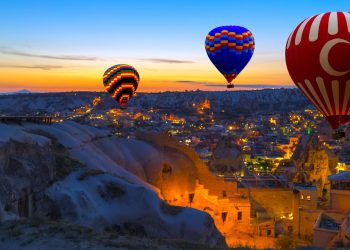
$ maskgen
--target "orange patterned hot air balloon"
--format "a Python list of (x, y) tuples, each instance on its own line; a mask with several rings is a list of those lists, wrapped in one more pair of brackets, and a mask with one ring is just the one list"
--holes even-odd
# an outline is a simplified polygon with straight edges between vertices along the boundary
[(107, 69), (103, 76), (103, 82), (106, 89), (111, 95), (120, 105), (125, 106), (130, 99), (134, 96), (139, 83), (140, 78), (138, 73), (135, 68), (129, 65), (125, 64), (118, 64)]

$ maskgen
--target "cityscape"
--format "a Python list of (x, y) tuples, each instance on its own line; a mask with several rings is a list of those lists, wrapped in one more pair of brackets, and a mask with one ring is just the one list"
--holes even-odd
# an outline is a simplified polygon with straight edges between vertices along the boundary
[(54, 0), (46, 1), (24, 0), (1, 0), (0, 8), (0, 250), (230, 250), (350, 250), (350, 14), (348, 1), (270, 0), (233, 1), (167, 0), (119, 1), (115, 0)]
[[(347, 223), (349, 184), (347, 173), (350, 169), (350, 145), (348, 137), (338, 140), (332, 138), (332, 131), (327, 125), (323, 116), (298, 94), (296, 89), (242, 91), (232, 94), (225, 92), (216, 93), (197, 91), (182, 93), (171, 92), (162, 94), (151, 94), (141, 93), (138, 100), (125, 109), (118, 108), (104, 93), (88, 92), (79, 93), (39, 94), (32, 93), (0, 96), (4, 107), (9, 103), (23, 102), (5, 116), (29, 117), (36, 116), (52, 117), (51, 125), (40, 125), (34, 129), (47, 130), (42, 128), (68, 123), (97, 128), (120, 140), (120, 147), (130, 141), (144, 141), (156, 148), (160, 158), (159, 169), (162, 181), (153, 183), (160, 189), (160, 196), (172, 206), (189, 207), (206, 212), (213, 218), (215, 225), (223, 236), (228, 246), (247, 246), (261, 248), (290, 244), (301, 247), (312, 246), (324, 247), (341, 243), (343, 226)], [(243, 95), (248, 103), (251, 97), (259, 104), (273, 98), (282, 97), (291, 93), (299, 95), (296, 102), (280, 111), (271, 112), (262, 104), (255, 113), (232, 112), (232, 104), (221, 104), (229, 97), (233, 99)], [(144, 99), (152, 98), (158, 95), (167, 95), (169, 104), (158, 105), (161, 98), (151, 101), (152, 105), (142, 105)], [(189, 169), (183, 171), (184, 167), (190, 167), (196, 173), (189, 187), (186, 180)], [(186, 157), (186, 162), (180, 161), (183, 166), (175, 166), (170, 157)], [(173, 105), (171, 100), (182, 102), (180, 108), (170, 109), (166, 105)], [(53, 112), (41, 108), (39, 103), (52, 104)], [(187, 95), (194, 96), (185, 103), (180, 101)], [(225, 95), (220, 100), (215, 102), (216, 95)], [(179, 189), (178, 182), (187, 184)], [(282, 100), (276, 99), (276, 104), (282, 104)], [(30, 108), (25, 104), (29, 102), (33, 104)], [(54, 133), (49, 129), (44, 133)], [(2, 113), (10, 112), (3, 108)], [(79, 142), (84, 145), (92, 142)], [(94, 133), (93, 138), (100, 139)], [(84, 146), (79, 146), (80, 150), (84, 150)]]

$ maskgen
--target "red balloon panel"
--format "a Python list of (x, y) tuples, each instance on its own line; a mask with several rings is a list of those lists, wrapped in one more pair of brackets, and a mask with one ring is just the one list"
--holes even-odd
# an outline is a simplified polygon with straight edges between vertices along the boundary
[(313, 16), (305, 20), (296, 27), (289, 37), (286, 46), (286, 64), (291, 77), (296, 85), (323, 114), (334, 128), (350, 120), (350, 20), (350, 14), (347, 12), (331, 12)]

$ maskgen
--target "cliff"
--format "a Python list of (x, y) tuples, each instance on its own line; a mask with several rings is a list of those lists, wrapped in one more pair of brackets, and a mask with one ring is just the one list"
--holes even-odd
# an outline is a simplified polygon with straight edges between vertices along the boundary
[[(160, 182), (159, 175), (162, 171), (163, 166), (160, 162), (152, 167), (156, 160), (160, 158), (161, 153), (148, 143), (140, 141), (120, 139), (115, 138), (106, 131), (70, 122), (49, 125), (25, 124), (21, 126), (0, 124), (1, 187), (1, 219), (4, 220), (33, 217), (64, 220), (73, 224), (89, 226), (98, 229), (118, 229), (129, 231), (135, 231), (143, 237), (178, 239), (200, 242), (212, 246), (218, 244), (223, 244), (223, 238), (216, 228), (211, 217), (206, 213), (190, 208), (172, 206), (163, 201), (159, 189), (151, 183)], [(189, 180), (193, 172), (189, 167), (183, 168), (186, 157), (173, 151), (164, 160), (177, 163), (173, 166), (173, 173), (186, 173)], [(187, 189), (190, 187), (177, 185), (181, 189)]]
[(306, 182), (313, 183), (317, 188), (318, 193), (319, 197), (322, 197), (322, 190), (330, 186), (325, 184), (328, 183), (327, 176), (335, 172), (335, 168), (337, 164), (338, 160), (337, 156), (327, 148), (321, 144), (316, 134), (312, 135), (305, 135), (302, 137), (293, 154), (292, 159), (296, 162), (298, 173), (295, 178), (295, 182)]

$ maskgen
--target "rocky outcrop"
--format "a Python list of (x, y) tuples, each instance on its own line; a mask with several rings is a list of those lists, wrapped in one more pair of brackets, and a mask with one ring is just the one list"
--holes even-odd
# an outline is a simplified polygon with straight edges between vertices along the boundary
[(27, 133), (17, 126), (9, 126), (0, 124), (0, 204), (2, 212), (0, 220), (18, 217), (28, 217), (38, 212), (42, 208), (40, 203), (43, 198), (43, 192), (54, 178), (56, 169), (56, 165), (53, 148), (50, 139), (42, 136)]
[(49, 196), (54, 202), (55, 206), (59, 209), (60, 217), (68, 221), (78, 224), (91, 226), (94, 228), (119, 228), (119, 230), (131, 230), (136, 234), (143, 237), (179, 239), (192, 241), (194, 240), (212, 246), (218, 244), (223, 243), (223, 238), (215, 227), (212, 218), (207, 214), (194, 209), (170, 206), (158, 198), (157, 194), (149, 189), (105, 173), (93, 172), (87, 173), (82, 170), (74, 172), (65, 179), (53, 185), (48, 191)]
[[(201, 243), (197, 241), (190, 241), (175, 239), (161, 239), (149, 237), (144, 237), (140, 236), (139, 231), (130, 226), (126, 228), (112, 227), (105, 230), (95, 229), (89, 226), (77, 225), (71, 224), (63, 221), (55, 220), (45, 220), (38, 218), (30, 218), (30, 219), (15, 221), (8, 221), (0, 223), (0, 249), (9, 250), (43, 250), (82, 249), (86, 250), (93, 249), (103, 250), (122, 249), (165, 249), (169, 250), (188, 249), (212, 249), (206, 244)], [(214, 249), (229, 249), (217, 245)]]
[[(243, 232), (249, 232), (250, 216), (250, 203), (248, 197), (238, 193), (236, 182), (226, 182), (223, 178), (219, 178), (209, 171), (208, 166), (201, 160), (193, 149), (179, 143), (173, 138), (166, 135), (144, 134), (137, 135), (139, 139), (150, 144), (157, 149), (164, 153), (164, 160), (168, 157), (166, 152), (172, 152), (186, 160), (186, 166), (182, 165), (172, 164), (172, 168), (176, 170), (178, 168), (182, 169), (183, 173), (180, 172), (178, 177), (174, 179), (174, 183), (168, 182), (166, 186), (158, 186), (165, 199), (171, 204), (179, 206), (189, 206), (206, 212), (213, 218), (216, 226), (225, 237), (227, 243), (232, 242), (236, 240), (240, 241), (234, 231), (239, 229), (241, 233)], [(187, 187), (180, 189), (174, 188), (176, 179), (182, 187)], [(167, 176), (171, 177), (172, 173), (167, 171)], [(191, 174), (191, 178), (188, 178), (188, 174)], [(193, 182), (196, 182), (193, 188)]]
[(223, 138), (218, 142), (217, 146), (213, 152), (213, 155), (210, 161), (210, 166), (213, 171), (221, 173), (239, 173), (243, 170), (244, 166), (243, 159), (241, 151), (238, 146), (233, 143), (235, 142), (230, 141), (229, 138)]
[(289, 182), (293, 182), (294, 179), (298, 172), (296, 164), (294, 160), (290, 159), (284, 159), (280, 161), (280, 162), (274, 173), (274, 175), (278, 176), (282, 176), (285, 180)]
[[(167, 149), (160, 151), (150, 144), (141, 141), (120, 139), (113, 137), (105, 131), (71, 122), (49, 125), (25, 124), (21, 126), (11, 125), (0, 125), (0, 155), (1, 159), (0, 196), (1, 205), (0, 210), (1, 220), (22, 217), (38, 216), (47, 218), (62, 219), (71, 223), (91, 226), (95, 228), (130, 231), (140, 234), (140, 236), (198, 241), (211, 246), (225, 242), (217, 229), (210, 215), (198, 210), (171, 206), (161, 199), (162, 194), (158, 189), (166, 190), (166, 186), (173, 186), (172, 192), (181, 193), (191, 188), (191, 181), (195, 172), (190, 164), (191, 161), (188, 156), (173, 149)], [(184, 176), (186, 180), (175, 182)], [(151, 184), (159, 184), (159, 188)], [(167, 190), (162, 192), (167, 195)]]
[(320, 142), (316, 134), (311, 135), (304, 135), (297, 146), (293, 155), (292, 158), (296, 163), (298, 171), (298, 173), (295, 178), (295, 182), (305, 182), (312, 183), (316, 185), (319, 197), (322, 197), (324, 187), (325, 189), (330, 186), (325, 184), (329, 181), (327, 181), (327, 176), (335, 172), (335, 168), (338, 162), (338, 159), (336, 155), (320, 143)]

